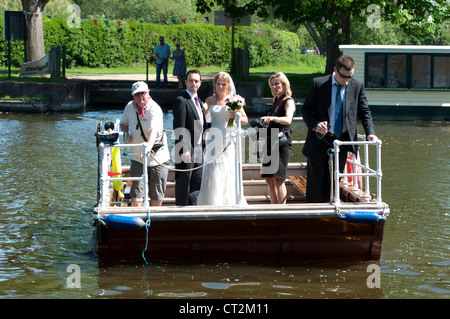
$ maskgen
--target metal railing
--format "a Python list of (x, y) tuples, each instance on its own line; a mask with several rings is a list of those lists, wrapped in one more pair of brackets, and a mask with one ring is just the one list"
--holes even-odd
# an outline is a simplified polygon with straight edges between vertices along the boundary
[(116, 181), (137, 181), (142, 180), (144, 185), (144, 190), (143, 207), (147, 210), (149, 209), (148, 192), (148, 168), (147, 170), (148, 157), (144, 155), (143, 158), (143, 174), (139, 177), (110, 177), (108, 174), (108, 170), (111, 160), (108, 155), (108, 150), (112, 148), (139, 147), (143, 149), (142, 154), (148, 154), (149, 151), (147, 143), (135, 144), (108, 144), (100, 143), (98, 147), (100, 156), (100, 174), (99, 178), (100, 184), (100, 209), (105, 209), (109, 207), (108, 205), (115, 202), (107, 200), (109, 193), (109, 183)]
[[(369, 177), (375, 177), (377, 181), (377, 193), (376, 202), (380, 205), (382, 201), (381, 192), (381, 181), (382, 177), (381, 162), (381, 147), (382, 143), (381, 140), (371, 141), (344, 141), (334, 140), (334, 173), (334, 201), (335, 205), (338, 205), (340, 200), (339, 196), (340, 180), (341, 177), (353, 177), (353, 183), (357, 185), (356, 178), (360, 176), (365, 177), (365, 197), (370, 197)], [(348, 173), (346, 172), (340, 173), (339, 168), (339, 157), (340, 147), (344, 145), (364, 145), (364, 164), (361, 164), (355, 161), (346, 161), (351, 162), (354, 166), (361, 168), (361, 173), (353, 172), (355, 173)], [(376, 170), (369, 168), (369, 148), (370, 144), (376, 146)], [(353, 189), (354, 191), (359, 190), (359, 188)]]
[(244, 195), (243, 188), (243, 182), (242, 163), (241, 154), (242, 150), (241, 145), (241, 114), (237, 111), (235, 115), (236, 117), (236, 123), (237, 127), (236, 142), (235, 157), (236, 161), (235, 170), (236, 192), (236, 204), (239, 205), (242, 203), (242, 199)]
[[(374, 176), (377, 181), (377, 193), (376, 201), (378, 204), (382, 202), (381, 191), (381, 181), (382, 177), (381, 162), (381, 140), (373, 141), (349, 141), (347, 142), (335, 140), (333, 149), (334, 157), (334, 163), (333, 172), (334, 182), (333, 186), (334, 192), (334, 204), (339, 205), (340, 183), (340, 179), (343, 178), (343, 184), (348, 186), (348, 177), (353, 177), (353, 191), (359, 191), (357, 177), (364, 177), (364, 198), (371, 198), (369, 178)], [(100, 143), (98, 147), (100, 158), (100, 174), (99, 178), (100, 188), (100, 208), (104, 209), (108, 208), (112, 201), (108, 201), (109, 191), (109, 183), (116, 181), (135, 181), (142, 180), (144, 183), (144, 190), (143, 207), (147, 210), (149, 209), (148, 186), (148, 172), (147, 168), (148, 160), (148, 156), (143, 155), (143, 174), (139, 177), (110, 177), (108, 171), (112, 159), (108, 155), (109, 149), (116, 148), (142, 147), (142, 154), (149, 154), (148, 143), (134, 144), (110, 144)], [(354, 166), (353, 173), (349, 173), (345, 169), (343, 173), (339, 173), (339, 153), (342, 145), (360, 145), (364, 146), (364, 165), (357, 161), (348, 159), (346, 160)], [(236, 165), (235, 169), (236, 183), (236, 205), (240, 204), (244, 193), (243, 188), (243, 179), (241, 154), (242, 150), (241, 139), (241, 135), (245, 135), (242, 131), (240, 118), (240, 114), (236, 113), (237, 132), (236, 137)], [(370, 144), (376, 146), (376, 170), (369, 167), (369, 148)], [(304, 144), (304, 141), (292, 141), (292, 144)], [(295, 117), (293, 121), (301, 121), (303, 117)], [(358, 138), (365, 139), (365, 135), (358, 135)], [(362, 172), (357, 172), (359, 168)]]
[[(343, 178), (343, 185), (349, 185), (348, 181), (348, 177), (353, 177), (352, 183), (352, 191), (357, 192), (360, 190), (358, 184), (357, 177), (364, 177), (364, 198), (370, 199), (371, 197), (369, 177), (376, 177), (377, 189), (376, 200), (377, 204), (383, 203), (381, 193), (382, 193), (381, 182), (382, 178), (381, 159), (381, 150), (382, 142), (381, 140), (371, 141), (365, 141), (366, 137), (365, 135), (358, 134), (358, 138), (362, 141), (344, 141), (335, 140), (333, 152), (334, 154), (334, 162), (333, 171), (334, 181), (333, 185), (334, 195), (334, 204), (339, 206), (340, 200), (340, 179)], [(340, 147), (344, 145), (362, 145), (364, 149), (364, 164), (362, 164), (356, 160), (347, 159), (347, 163), (351, 163), (353, 166), (353, 173), (347, 173), (347, 164), (343, 173), (339, 173), (339, 157)], [(369, 167), (369, 146), (373, 144), (376, 148), (376, 170)], [(304, 144), (306, 141), (292, 141), (292, 144)], [(303, 117), (294, 117), (292, 121), (302, 121)], [(356, 172), (361, 169), (360, 173)]]

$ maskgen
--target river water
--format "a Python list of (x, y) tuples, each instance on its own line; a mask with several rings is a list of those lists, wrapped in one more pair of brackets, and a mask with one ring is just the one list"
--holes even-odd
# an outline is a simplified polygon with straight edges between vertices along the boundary
[[(51, 115), (0, 114), (0, 179), (1, 183), (0, 210), (0, 298), (60, 299), (133, 298), (250, 299), (329, 299), (340, 298), (389, 299), (394, 298), (445, 299), (450, 297), (449, 272), (450, 261), (449, 246), (450, 182), (449, 148), (450, 122), (434, 122), (376, 121), (376, 132), (383, 142), (382, 154), (383, 174), (383, 200), (390, 205), (391, 211), (386, 223), (381, 262), (307, 263), (295, 266), (276, 266), (220, 263), (191, 265), (141, 264), (98, 267), (96, 258), (89, 253), (93, 243), (92, 209), (96, 198), (96, 178), (97, 160), (94, 134), (97, 121), (106, 122), (120, 117), (121, 112), (112, 110), (75, 114)], [(369, 270), (374, 264), (381, 272), (381, 286), (368, 284)], [(304, 139), (306, 130), (302, 122), (294, 126), (294, 139)], [(165, 115), (165, 127), (170, 129), (172, 116), (169, 110)], [(304, 161), (299, 149), (293, 151), (293, 159)]]

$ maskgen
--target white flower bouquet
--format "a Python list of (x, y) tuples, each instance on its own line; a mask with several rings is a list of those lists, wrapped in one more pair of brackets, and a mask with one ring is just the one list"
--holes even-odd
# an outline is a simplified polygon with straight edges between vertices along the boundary
[[(232, 95), (225, 98), (225, 103), (228, 108), (228, 110), (233, 111), (234, 111), (241, 109), (244, 105), (245, 107), (245, 100), (242, 96), (238, 95)], [(234, 126), (234, 118), (230, 118), (228, 122), (228, 127), (230, 127)]]

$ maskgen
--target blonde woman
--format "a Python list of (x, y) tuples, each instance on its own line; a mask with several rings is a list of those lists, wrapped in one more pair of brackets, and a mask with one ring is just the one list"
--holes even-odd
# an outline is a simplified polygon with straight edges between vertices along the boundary
[[(205, 163), (212, 162), (203, 168), (203, 173), (201, 187), (197, 199), (197, 205), (236, 205), (236, 192), (235, 169), (236, 162), (235, 157), (235, 142), (234, 127), (228, 127), (228, 120), (235, 117), (235, 112), (229, 111), (226, 105), (225, 100), (228, 96), (236, 94), (233, 81), (230, 75), (225, 72), (219, 72), (214, 79), (214, 94), (206, 99), (207, 109), (204, 115), (211, 121), (211, 127), (207, 130), (205, 138), (206, 144), (204, 158)], [(242, 124), (246, 124), (248, 119), (244, 109), (237, 110), (241, 115), (241, 120)], [(246, 204), (245, 198), (242, 198), (240, 204)]]
[[(263, 154), (262, 176), (265, 180), (268, 186), (269, 193), (272, 204), (285, 204), (287, 197), (286, 187), (284, 183), (286, 176), (289, 158), (291, 154), (292, 142), (291, 135), (292, 131), (290, 126), (295, 113), (295, 102), (293, 98), (289, 80), (284, 73), (278, 72), (270, 77), (268, 82), (273, 96), (273, 105), (267, 116), (262, 117), (264, 124), (268, 125), (267, 130), (267, 136), (265, 146), (266, 148)], [(282, 134), (285, 139), (282, 143), (278, 134)], [(272, 160), (279, 165), (272, 167)], [(271, 141), (277, 141), (272, 144)]]

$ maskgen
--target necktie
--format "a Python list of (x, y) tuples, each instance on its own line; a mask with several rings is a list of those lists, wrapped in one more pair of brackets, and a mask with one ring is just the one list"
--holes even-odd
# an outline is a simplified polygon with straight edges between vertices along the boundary
[(201, 114), (201, 112), (202, 112), (199, 101), (197, 96), (194, 97), (195, 103), (197, 107)]
[(338, 138), (342, 135), (343, 125), (343, 108), (342, 91), (342, 87), (341, 85), (337, 85), (336, 99), (335, 104), (335, 113), (336, 117), (335, 118), (334, 133)]

